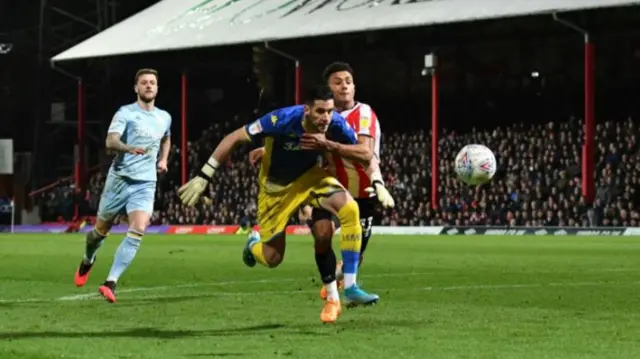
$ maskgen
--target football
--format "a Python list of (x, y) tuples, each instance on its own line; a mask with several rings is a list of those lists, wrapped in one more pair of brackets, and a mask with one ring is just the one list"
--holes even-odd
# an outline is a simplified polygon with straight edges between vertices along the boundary
[(497, 165), (495, 155), (490, 149), (483, 145), (476, 144), (472, 144), (466, 146), (460, 150), (455, 159), (455, 171), (459, 179), (463, 182), (469, 185), (480, 185), (489, 182), (495, 174)]

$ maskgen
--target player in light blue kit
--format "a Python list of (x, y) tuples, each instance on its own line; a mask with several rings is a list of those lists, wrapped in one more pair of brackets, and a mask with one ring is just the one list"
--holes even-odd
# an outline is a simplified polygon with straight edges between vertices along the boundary
[(86, 283), (91, 269), (95, 261), (97, 251), (107, 236), (116, 216), (126, 210), (128, 217), (129, 229), (124, 239), (116, 251), (114, 260), (106, 281), (99, 288), (100, 294), (108, 301), (112, 303), (116, 301), (115, 292), (117, 281), (135, 257), (148, 224), (153, 210), (157, 177), (156, 172), (166, 172), (170, 143), (171, 116), (166, 112), (154, 106), (158, 88), (158, 73), (152, 69), (141, 69), (136, 73), (134, 89), (137, 95), (136, 103), (123, 106), (116, 113), (109, 128), (106, 143), (107, 150), (116, 154), (107, 176), (100, 202), (95, 227), (87, 234), (85, 253), (75, 275), (75, 286), (82, 287)]

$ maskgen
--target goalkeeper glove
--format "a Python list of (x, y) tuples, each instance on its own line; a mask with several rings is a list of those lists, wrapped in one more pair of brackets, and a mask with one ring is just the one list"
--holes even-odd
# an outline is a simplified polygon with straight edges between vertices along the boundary
[(206, 189), (215, 171), (219, 167), (219, 163), (211, 156), (197, 175), (181, 187), (177, 192), (182, 203), (190, 207), (195, 205), (200, 199), (203, 193)]
[(390, 208), (394, 207), (395, 203), (394, 199), (384, 185), (381, 179), (374, 179), (372, 182), (372, 186), (365, 189), (371, 196), (376, 196), (384, 208)]

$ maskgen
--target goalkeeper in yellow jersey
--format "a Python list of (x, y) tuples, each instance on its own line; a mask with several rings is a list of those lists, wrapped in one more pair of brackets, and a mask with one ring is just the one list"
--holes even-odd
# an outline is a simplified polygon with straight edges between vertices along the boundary
[[(341, 224), (340, 247), (343, 260), (344, 286), (344, 295), (347, 305), (364, 305), (376, 303), (379, 296), (367, 293), (358, 287), (356, 281), (362, 238), (362, 230), (358, 205), (342, 185), (319, 166), (319, 160), (326, 152), (335, 153), (343, 157), (367, 163), (371, 160), (372, 152), (368, 146), (357, 145), (356, 133), (335, 110), (335, 106), (332, 91), (326, 86), (319, 86), (308, 93), (306, 104), (276, 110), (226, 136), (220, 143), (198, 175), (179, 189), (178, 193), (183, 204), (193, 206), (198, 202), (219, 164), (223, 163), (236, 145), (247, 142), (260, 143), (263, 139), (265, 149), (259, 174), (258, 217), (260, 233), (252, 232), (243, 251), (243, 261), (252, 268), (257, 262), (269, 268), (277, 267), (282, 261), (285, 251), (285, 228), (291, 216), (295, 214), (300, 206), (306, 204), (325, 209), (336, 215)], [(325, 301), (321, 316), (322, 322), (335, 322), (341, 312), (340, 298)]]

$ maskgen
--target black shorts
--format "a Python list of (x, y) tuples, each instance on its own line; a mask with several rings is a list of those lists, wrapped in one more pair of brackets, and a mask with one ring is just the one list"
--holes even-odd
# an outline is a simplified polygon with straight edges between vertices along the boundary
[[(371, 198), (359, 198), (355, 199), (356, 203), (358, 204), (363, 237), (370, 237), (372, 228), (374, 216), (376, 211), (376, 206), (378, 202), (376, 196)], [(335, 228), (339, 228), (340, 224), (338, 219), (330, 212), (324, 209), (320, 209), (313, 207), (312, 212), (311, 219), (308, 224), (311, 229), (316, 221), (323, 220), (331, 220), (335, 224)]]

